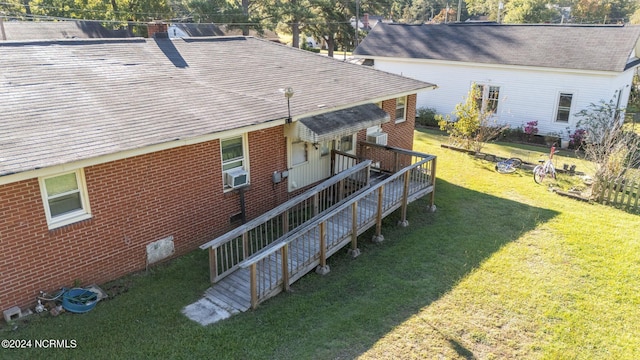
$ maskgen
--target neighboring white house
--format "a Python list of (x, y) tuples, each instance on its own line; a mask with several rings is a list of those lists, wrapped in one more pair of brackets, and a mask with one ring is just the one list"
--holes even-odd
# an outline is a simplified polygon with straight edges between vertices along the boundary
[(537, 121), (540, 134), (557, 133), (566, 136), (568, 129), (575, 130), (578, 119), (574, 114), (592, 104), (616, 98), (621, 109), (627, 105), (635, 68), (640, 64), (640, 26), (515, 25), (500, 25), (492, 23), (465, 23), (430, 25), (409, 25), (379, 23), (355, 50), (355, 57), (373, 60), (373, 68), (417, 79), (425, 79), (438, 84), (438, 90), (429, 93), (429, 97), (418, 95), (417, 106), (435, 108), (438, 113), (449, 114), (467, 95), (473, 82), (482, 88), (483, 108), (495, 110), (495, 119), (500, 123), (507, 123), (514, 127), (520, 127), (531, 121)]

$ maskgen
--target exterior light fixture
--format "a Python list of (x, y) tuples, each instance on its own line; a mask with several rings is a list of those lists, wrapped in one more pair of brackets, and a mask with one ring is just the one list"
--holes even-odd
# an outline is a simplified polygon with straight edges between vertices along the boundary
[(294, 91), (292, 87), (288, 87), (284, 89), (284, 94), (287, 100), (288, 113), (288, 117), (286, 121), (288, 124), (292, 122), (290, 107), (290, 98), (294, 95)]

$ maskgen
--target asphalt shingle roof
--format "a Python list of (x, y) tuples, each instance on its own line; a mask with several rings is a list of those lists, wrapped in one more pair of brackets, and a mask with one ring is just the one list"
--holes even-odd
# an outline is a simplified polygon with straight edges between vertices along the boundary
[(86, 38), (124, 38), (133, 36), (126, 30), (110, 30), (104, 27), (99, 22), (87, 21), (5, 21), (3, 23), (5, 39), (0, 39), (1, 40), (17, 41), (22, 40), (52, 40), (63, 39)]
[(640, 26), (511, 25), (493, 24), (463, 24), (413, 25), (380, 23), (372, 30), (355, 51), (354, 55), (363, 56), (425, 59), (478, 63), (543, 67), (619, 72), (624, 70), (640, 36)]
[(235, 37), (229, 38), (74, 40), (27, 42), (0, 42), (0, 176), (148, 146), (180, 139), (186, 139), (286, 118), (288, 105), (281, 89), (290, 86), (296, 91), (290, 103), (293, 119), (427, 89), (434, 85), (254, 38)]

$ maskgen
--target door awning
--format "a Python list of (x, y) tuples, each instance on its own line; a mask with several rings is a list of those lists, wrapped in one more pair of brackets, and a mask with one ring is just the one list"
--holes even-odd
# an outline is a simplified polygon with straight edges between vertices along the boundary
[(320, 143), (326, 141), (335, 139), (352, 134), (358, 131), (390, 121), (390, 116), (383, 110), (376, 105), (370, 103), (341, 110), (334, 111), (300, 119), (297, 123), (297, 133), (299, 138), (305, 142), (314, 143)]

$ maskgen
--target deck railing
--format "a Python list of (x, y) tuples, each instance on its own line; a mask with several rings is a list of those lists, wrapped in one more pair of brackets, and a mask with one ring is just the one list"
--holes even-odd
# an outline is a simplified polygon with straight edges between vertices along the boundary
[[(406, 224), (406, 209), (408, 203), (430, 193), (430, 206), (433, 206), (435, 183), (436, 157), (396, 148), (375, 146), (374, 152), (385, 157), (371, 159), (379, 162), (384, 169), (389, 165), (397, 166), (406, 160), (406, 166), (385, 179), (300, 227), (289, 233), (277, 242), (270, 245), (241, 263), (241, 268), (249, 268), (251, 305), (254, 309), (259, 303), (280, 292), (288, 289), (291, 284), (308, 272), (315, 268), (322, 270), (326, 267), (326, 259), (338, 250), (351, 243), (350, 250), (355, 257), (358, 253), (357, 236), (376, 225), (375, 237), (381, 237), (381, 222), (383, 218), (398, 208), (402, 208), (401, 221)], [(370, 143), (363, 145), (374, 149)]]
[(304, 193), (293, 198), (262, 215), (219, 237), (199, 247), (209, 250), (211, 281), (216, 282), (237, 269), (239, 264), (249, 257), (275, 242), (289, 232), (305, 224), (318, 215), (337, 205), (343, 200), (369, 186), (370, 161), (363, 161), (348, 168)]

